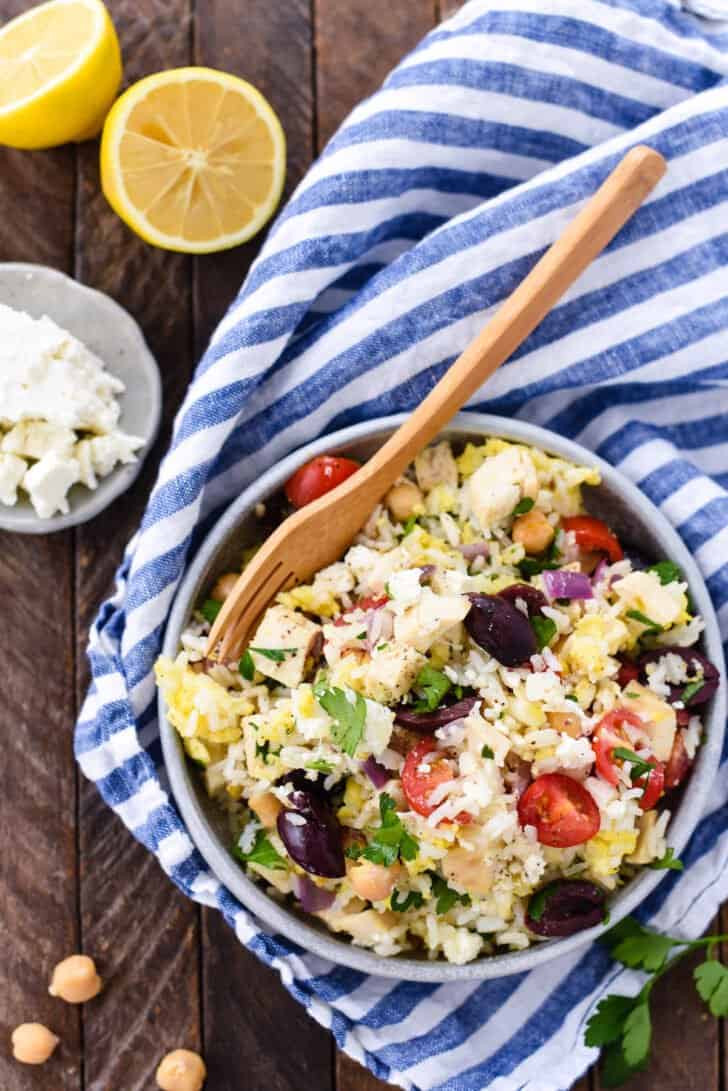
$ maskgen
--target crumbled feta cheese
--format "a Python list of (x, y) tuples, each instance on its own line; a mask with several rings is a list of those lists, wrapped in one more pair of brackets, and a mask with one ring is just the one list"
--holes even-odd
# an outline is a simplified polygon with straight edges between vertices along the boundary
[(9, 506), (15, 505), (17, 498), (17, 490), (21, 483), (27, 470), (27, 464), (23, 459), (11, 454), (0, 453), (0, 502)]
[(54, 453), (63, 458), (71, 457), (76, 438), (72, 429), (42, 420), (21, 421), (4, 436), (1, 446), (2, 451), (28, 458), (41, 459), (45, 454)]
[(420, 581), (422, 573), (422, 568), (412, 568), (393, 573), (389, 579), (387, 586), (388, 593), (395, 607), (405, 607), (410, 606), (417, 602), (422, 594), (423, 588)]
[(49, 453), (33, 465), (26, 473), (22, 482), (22, 486), (28, 494), (35, 510), (39, 518), (51, 518), (57, 511), (66, 514), (70, 511), (67, 494), (71, 486), (79, 480), (79, 464), (75, 459), (63, 458), (54, 453)]

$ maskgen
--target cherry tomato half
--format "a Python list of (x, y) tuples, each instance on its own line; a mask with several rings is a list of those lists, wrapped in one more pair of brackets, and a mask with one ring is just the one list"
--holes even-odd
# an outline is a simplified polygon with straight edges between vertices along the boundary
[(336, 487), (359, 469), (359, 463), (347, 458), (336, 456), (322, 455), (316, 457), (298, 469), (285, 484), (284, 489), (287, 498), (296, 508), (300, 508), (319, 498)]
[[(408, 803), (412, 810), (426, 817), (430, 815), (439, 804), (432, 805), (428, 802), (431, 794), (438, 786), (454, 778), (455, 772), (451, 763), (446, 756), (437, 754), (436, 747), (431, 739), (423, 739), (408, 752), (401, 774), (402, 787)], [(455, 817), (455, 821), (461, 824), (466, 824), (472, 821), (472, 816), (466, 812), (461, 812)], [(426, 764), (428, 769), (420, 768)], [(434, 754), (438, 755), (427, 758)]]
[(537, 777), (520, 797), (518, 804), (519, 820), (522, 826), (531, 825), (536, 828), (538, 841), (547, 846), (565, 848), (584, 843), (596, 835), (600, 828), (600, 816), (598, 806), (589, 792), (583, 785), (567, 775), (558, 773), (548, 773)]
[[(620, 781), (619, 773), (624, 761), (614, 755), (614, 750), (621, 747), (631, 749), (632, 747), (619, 728), (626, 723), (639, 728), (644, 728), (644, 723), (637, 714), (626, 708), (616, 708), (605, 715), (595, 729), (592, 742), (595, 753), (597, 771), (602, 778), (615, 787)], [(653, 768), (647, 776), (642, 776), (634, 782), (634, 787), (642, 787), (643, 791), (639, 804), (642, 810), (649, 810), (655, 805), (663, 793), (665, 784), (665, 765), (650, 758), (645, 759), (652, 762)]]
[(561, 524), (563, 529), (574, 534), (578, 548), (586, 552), (605, 552), (612, 564), (623, 559), (624, 554), (620, 544), (616, 537), (604, 522), (591, 516), (576, 516), (562, 519)]
[(685, 778), (693, 763), (687, 752), (684, 741), (684, 733), (678, 729), (675, 734), (671, 753), (665, 768), (665, 789), (670, 790), (678, 786)]

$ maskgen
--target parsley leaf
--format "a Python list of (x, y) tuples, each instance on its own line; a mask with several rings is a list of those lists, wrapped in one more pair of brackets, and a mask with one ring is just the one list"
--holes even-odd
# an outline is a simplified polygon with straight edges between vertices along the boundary
[(642, 1067), (648, 1059), (651, 1039), (651, 1023), (649, 1005), (646, 999), (637, 1003), (625, 1019), (622, 1046), (624, 1057), (631, 1069), (637, 1069)]
[(222, 602), (211, 598), (204, 601), (199, 611), (205, 619), (212, 624), (217, 617), (222, 607)]
[(707, 1003), (710, 1011), (714, 1016), (719, 1017), (728, 1015), (728, 968), (719, 961), (711, 958), (699, 965), (694, 972), (694, 978), (697, 990), (702, 999)]
[(614, 994), (610, 994), (600, 1000), (595, 1011), (588, 1020), (585, 1035), (585, 1044), (591, 1047), (601, 1047), (617, 1041), (622, 1035), (625, 1018), (629, 1015), (635, 1004), (635, 998)]
[(662, 858), (654, 860), (648, 865), (650, 868), (658, 870), (663, 869), (669, 869), (682, 871), (684, 867), (683, 862), (678, 858), (674, 856), (674, 849), (668, 845), (665, 854)]
[(662, 585), (666, 585), (676, 581), (682, 581), (684, 577), (683, 573), (679, 566), (670, 560), (666, 560), (657, 563), (649, 567), (647, 571), (656, 573)]
[(547, 646), (551, 641), (557, 632), (557, 627), (552, 619), (537, 615), (530, 619), (536, 637), (538, 646), (540, 650)]
[(623, 1051), (622, 1042), (618, 1041), (611, 1044), (604, 1049), (602, 1056), (602, 1065), (600, 1073), (600, 1085), (606, 1088), (611, 1088), (619, 1086), (627, 1081), (636, 1071), (626, 1060)]
[(411, 514), (405, 521), (402, 526), (401, 537), (405, 537), (411, 533), (417, 525), (417, 516)]
[(704, 687), (705, 683), (704, 677), (692, 681), (686, 686), (681, 695), (681, 699), (684, 704), (686, 704)]
[(256, 835), (255, 843), (249, 853), (244, 853), (236, 843), (233, 849), (233, 855), (243, 863), (254, 863), (273, 870), (286, 869), (286, 863), (273, 846), (263, 830), (259, 830)]
[(560, 567), (559, 562), (555, 560), (526, 556), (517, 566), (522, 576), (527, 579), (546, 570), (554, 570)]
[(616, 747), (612, 749), (612, 756), (621, 760), (630, 762), (631, 766), (630, 775), (631, 780), (635, 781), (650, 773), (655, 767), (654, 763), (645, 760), (641, 758), (633, 751), (624, 747)]
[(494, 759), (495, 755), (491, 747), (486, 744), (482, 747), (481, 752), (481, 756), (486, 759)]
[(416, 702), (415, 711), (433, 711), (437, 709), (445, 696), (449, 691), (452, 685), (450, 679), (443, 673), (426, 664), (420, 671), (415, 682), (416, 686), (423, 691), (423, 700)]
[(517, 516), (530, 512), (534, 506), (534, 500), (529, 497), (523, 497), (515, 506), (512, 512), (512, 516)]
[(631, 619), (638, 621), (646, 627), (651, 632), (663, 632), (663, 626), (662, 626), (637, 609), (632, 609), (627, 611), (625, 616)]
[(446, 881), (439, 875), (435, 872), (430, 871), (428, 874), (430, 878), (432, 887), (432, 891), (436, 899), (436, 913), (440, 915), (446, 914), (455, 904), (460, 903), (467, 907), (470, 903), (470, 897), (466, 894), (461, 894), (449, 887)]
[(405, 912), (411, 908), (420, 908), (423, 904), (423, 897), (421, 893), (417, 891), (410, 891), (403, 897), (402, 901), (399, 901), (399, 893), (396, 889), (391, 893), (390, 904), (390, 908), (396, 912)]
[(295, 648), (263, 648), (251, 646), (249, 650), (266, 658), (276, 663), (282, 663), (285, 659), (286, 655), (296, 655), (299, 649)]
[(670, 937), (654, 932), (645, 928), (632, 918), (627, 918), (605, 938), (610, 945), (612, 956), (623, 965), (652, 972), (662, 969), (672, 948), (679, 942)]
[(254, 662), (249, 650), (246, 648), (239, 662), (239, 672), (243, 678), (249, 681), (252, 681), (254, 676), (255, 670)]
[(354, 703), (350, 702), (345, 692), (338, 687), (328, 688), (320, 687), (316, 695), (320, 704), (334, 720), (331, 731), (333, 740), (344, 752), (353, 757), (363, 735), (366, 716), (366, 703), (359, 693), (355, 694)]
[(382, 793), (379, 799), (381, 823), (380, 827), (374, 831), (371, 840), (361, 855), (369, 861), (387, 866), (393, 865), (399, 857), (406, 861), (414, 860), (419, 850), (418, 842), (408, 834), (396, 812), (394, 800), (386, 793)]

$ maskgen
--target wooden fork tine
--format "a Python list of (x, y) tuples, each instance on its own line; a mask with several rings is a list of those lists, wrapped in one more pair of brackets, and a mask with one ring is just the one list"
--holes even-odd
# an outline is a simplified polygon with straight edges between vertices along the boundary
[(241, 573), (235, 586), (225, 601), (212, 626), (208, 639), (206, 654), (210, 658), (214, 648), (225, 636), (227, 631), (235, 627), (241, 615), (248, 605), (250, 596), (243, 593), (243, 588), (248, 588), (252, 582), (255, 587), (254, 597), (258, 596), (260, 589), (268, 586), (272, 578), (282, 566), (281, 560), (266, 552), (253, 558), (245, 570)]
[(265, 580), (257, 583), (254, 593), (246, 599), (241, 596), (235, 610), (231, 612), (231, 621), (225, 624), (221, 642), (219, 656), (221, 661), (235, 658), (241, 653), (246, 638), (268, 603), (279, 591), (295, 582), (295, 574), (280, 561), (272, 567)]

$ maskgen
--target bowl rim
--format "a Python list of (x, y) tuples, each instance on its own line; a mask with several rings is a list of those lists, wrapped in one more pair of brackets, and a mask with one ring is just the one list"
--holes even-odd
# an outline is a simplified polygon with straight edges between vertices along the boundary
[[(76, 295), (88, 303), (88, 307), (119, 327), (124, 325), (131, 341), (135, 342), (137, 366), (147, 388), (150, 411), (150, 420), (134, 462), (117, 465), (110, 474), (100, 480), (97, 490), (84, 489), (81, 498), (74, 497), (68, 513), (42, 518), (25, 508), (0, 506), (0, 529), (17, 534), (42, 535), (56, 532), (88, 522), (105, 510), (131, 487), (139, 475), (159, 432), (162, 413), (162, 382), (158, 365), (139, 324), (130, 312), (105, 292), (82, 283), (58, 269), (38, 263), (22, 262), (2, 262), (0, 266), (0, 274), (17, 274), (18, 279), (41, 275), (47, 281), (55, 281), (59, 292)], [(103, 361), (110, 373), (114, 375), (114, 368)], [(118, 425), (123, 429), (124, 419), (123, 411)], [(54, 315), (49, 312), (49, 317), (55, 320)]]
[[(524, 950), (483, 957), (463, 965), (398, 956), (381, 956), (316, 928), (271, 897), (242, 871), (209, 823), (198, 800), (190, 766), (176, 732), (167, 719), (164, 698), (158, 693), (159, 723), (163, 755), (173, 795), (192, 840), (213, 873), (256, 918), (263, 930), (273, 929), (314, 955), (368, 974), (402, 980), (438, 983), (492, 979), (529, 971), (587, 945), (633, 911), (667, 875), (667, 871), (645, 869), (610, 900), (610, 921), (573, 935), (536, 944)], [(669, 557), (679, 563), (706, 627), (702, 638), (708, 655), (721, 671), (721, 682), (705, 720), (705, 734), (691, 777), (691, 793), (684, 795), (670, 823), (670, 844), (679, 856), (704, 812), (708, 795), (720, 762), (726, 717), (725, 669), (719, 626), (703, 578), (683, 541), (667, 519), (639, 488), (603, 459), (573, 441), (526, 421), (468, 411), (458, 414), (441, 434), (473, 433), (526, 443), (577, 462), (596, 466), (604, 480), (631, 508), (648, 514)], [(358, 441), (370, 440), (392, 431), (409, 416), (403, 413), (356, 424), (312, 440), (274, 465), (232, 501), (202, 542), (177, 591), (166, 627), (162, 653), (174, 659), (179, 649), (179, 640), (210, 562), (238, 528), (244, 517), (259, 500), (277, 490), (296, 468), (319, 453), (341, 450)]]

